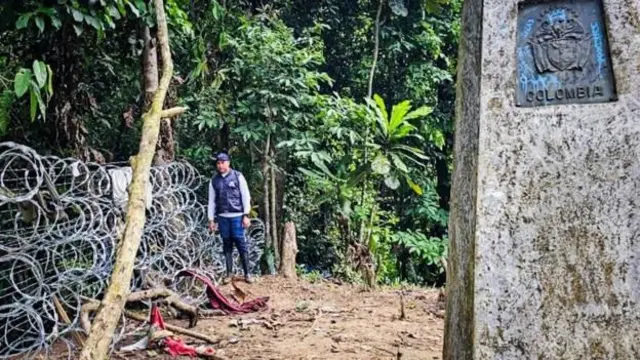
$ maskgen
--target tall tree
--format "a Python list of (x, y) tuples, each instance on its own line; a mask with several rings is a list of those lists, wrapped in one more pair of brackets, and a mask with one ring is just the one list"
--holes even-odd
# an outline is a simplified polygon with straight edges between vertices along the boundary
[(154, 0), (158, 28), (157, 35), (161, 53), (163, 66), (161, 79), (150, 108), (142, 117), (143, 125), (139, 153), (131, 159), (133, 173), (129, 199), (128, 203), (125, 230), (118, 246), (114, 267), (107, 290), (92, 324), (90, 333), (80, 356), (80, 360), (100, 360), (107, 359), (108, 351), (114, 332), (126, 303), (126, 298), (129, 293), (135, 257), (139, 247), (141, 237), (145, 222), (145, 190), (149, 185), (150, 169), (158, 138), (162, 118), (171, 118), (183, 112), (185, 108), (162, 109), (173, 72), (173, 66), (169, 44), (169, 38), (163, 0)]

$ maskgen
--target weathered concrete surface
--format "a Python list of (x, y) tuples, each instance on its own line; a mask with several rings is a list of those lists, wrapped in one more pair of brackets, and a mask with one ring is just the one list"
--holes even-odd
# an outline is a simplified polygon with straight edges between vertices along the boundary
[[(519, 108), (515, 105), (516, 39), (517, 0), (465, 0), (465, 29), (481, 27), (482, 46), (473, 43), (477, 34), (465, 33), (462, 42), (459, 99), (450, 229), (451, 247), (444, 359), (487, 359), (640, 359), (640, 186), (640, 0), (604, 0), (609, 44), (619, 101), (610, 103)], [(481, 68), (474, 70), (480, 58)]]

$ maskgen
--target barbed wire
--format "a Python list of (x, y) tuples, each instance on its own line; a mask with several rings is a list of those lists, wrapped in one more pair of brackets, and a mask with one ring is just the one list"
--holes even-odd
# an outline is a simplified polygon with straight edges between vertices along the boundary
[[(108, 284), (114, 260), (116, 243), (123, 230), (128, 196), (126, 186), (131, 176), (131, 168), (114, 164), (103, 165), (82, 162), (76, 159), (42, 156), (28, 146), (7, 142), (0, 144), (0, 360), (19, 355), (26, 359), (42, 354), (49, 355), (56, 343), (56, 353), (65, 347), (70, 357), (75, 345), (70, 339), (70, 332), (80, 332), (80, 310), (83, 298), (99, 299)], [(146, 222), (134, 269), (132, 289), (137, 290), (156, 284), (168, 285), (188, 302), (199, 305), (205, 303), (205, 288), (188, 278), (173, 279), (181, 269), (194, 269), (215, 279), (224, 273), (221, 239), (208, 233), (205, 200), (198, 195), (201, 186), (208, 184), (194, 167), (184, 161), (152, 168), (146, 203)], [(254, 274), (259, 272), (258, 264), (264, 243), (264, 223), (253, 219), (247, 234), (249, 250), (249, 264)], [(70, 323), (65, 323), (59, 316), (54, 305), (54, 298), (60, 302), (70, 318)], [(128, 334), (124, 316), (112, 344), (116, 344)], [(241, 267), (235, 253), (236, 271)]]

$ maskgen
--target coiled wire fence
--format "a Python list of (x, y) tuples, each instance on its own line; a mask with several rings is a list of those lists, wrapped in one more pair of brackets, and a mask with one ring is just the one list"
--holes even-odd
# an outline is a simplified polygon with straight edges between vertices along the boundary
[[(114, 260), (116, 243), (124, 227), (126, 199), (121, 198), (126, 192), (121, 180), (131, 170), (122, 164), (101, 165), (82, 162), (75, 159), (40, 155), (30, 148), (18, 143), (0, 143), (0, 359), (8, 359), (19, 355), (21, 359), (32, 358), (38, 354), (67, 353), (70, 358), (75, 345), (71, 341), (70, 333), (80, 331), (80, 309), (83, 298), (99, 299), (108, 284)], [(183, 269), (194, 269), (213, 278), (220, 276), (224, 270), (221, 240), (207, 232), (206, 191), (208, 180), (202, 177), (195, 168), (184, 161), (152, 168), (144, 231), (135, 266), (132, 290), (139, 290), (152, 284), (167, 284), (188, 302), (201, 305), (205, 298), (204, 288), (187, 278), (173, 281), (174, 274)], [(247, 233), (251, 271), (257, 274), (264, 241), (264, 224), (254, 219)], [(131, 331), (123, 316), (112, 348)], [(69, 324), (61, 319), (53, 304), (58, 300), (70, 318)]]

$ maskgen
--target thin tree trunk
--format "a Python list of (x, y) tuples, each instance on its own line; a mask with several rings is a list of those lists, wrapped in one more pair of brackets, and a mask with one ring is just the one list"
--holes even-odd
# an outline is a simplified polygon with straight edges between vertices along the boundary
[(114, 332), (123, 311), (129, 293), (135, 259), (145, 222), (145, 190), (149, 184), (150, 169), (158, 137), (161, 119), (178, 115), (186, 110), (185, 108), (175, 108), (167, 110), (162, 109), (173, 71), (173, 65), (170, 52), (166, 17), (162, 0), (154, 0), (158, 27), (158, 36), (163, 62), (163, 74), (157, 91), (154, 96), (150, 110), (142, 116), (143, 125), (139, 151), (138, 155), (131, 158), (131, 163), (133, 172), (124, 233), (118, 247), (114, 267), (108, 287), (92, 325), (89, 335), (80, 355), (80, 360), (106, 360)]
[(161, 124), (158, 141), (156, 148), (156, 154), (154, 158), (154, 165), (163, 165), (169, 163), (173, 161), (175, 157), (174, 141), (173, 132), (172, 119), (162, 119)]
[(270, 223), (271, 216), (270, 218), (269, 189), (269, 174), (270, 176), (269, 167), (270, 139), (270, 132), (267, 136), (263, 157), (263, 165), (262, 169), (263, 177), (263, 188), (264, 196), (263, 194), (264, 208), (265, 232), (266, 239), (265, 240), (265, 249), (268, 251), (272, 248), (272, 241)]
[[(167, 118), (161, 120), (159, 135), (156, 147), (156, 153), (154, 159), (154, 165), (161, 165), (169, 163), (173, 161), (175, 156), (174, 139), (174, 131), (172, 119)], [(175, 106), (176, 100), (176, 90), (171, 88), (171, 81), (164, 102), (164, 107), (171, 107)], [(158, 63), (162, 64), (162, 58)]]
[(143, 112), (148, 111), (159, 85), (158, 59), (157, 56), (157, 44), (155, 36), (151, 36), (151, 31), (149, 27), (144, 24), (140, 32), (144, 42), (144, 48), (142, 56), (142, 70), (143, 74), (142, 83), (144, 91), (144, 95)]
[[(373, 96), (373, 82), (378, 59), (379, 47), (380, 19), (384, 0), (380, 0), (379, 3), (376, 15), (375, 23), (374, 42), (373, 61), (369, 76), (369, 79), (367, 97), (370, 98)], [(363, 149), (364, 151), (364, 164), (368, 163), (368, 147), (367, 147), (369, 132), (369, 128), (367, 125), (365, 132)], [(360, 243), (364, 242), (365, 230), (365, 219), (361, 219), (358, 237)], [(361, 193), (361, 199), (360, 204), (364, 207), (365, 192), (367, 184), (367, 176), (365, 173)]]
[(271, 154), (270, 158), (272, 163), (270, 165), (270, 181), (271, 185), (270, 190), (271, 225), (272, 239), (274, 246), (275, 267), (279, 268), (280, 263), (281, 245), (279, 241), (278, 231), (277, 214), (276, 208), (277, 204), (276, 199), (277, 192), (276, 185), (276, 175), (275, 168), (273, 164), (275, 160), (275, 156), (274, 151), (272, 146), (271, 150)]
[(373, 61), (369, 76), (368, 93), (368, 98), (371, 98), (373, 94), (373, 84), (374, 76), (377, 65), (379, 49), (380, 20), (382, 9), (383, 4), (384, 0), (380, 0), (377, 11), (375, 22), (375, 33), (373, 59)]

